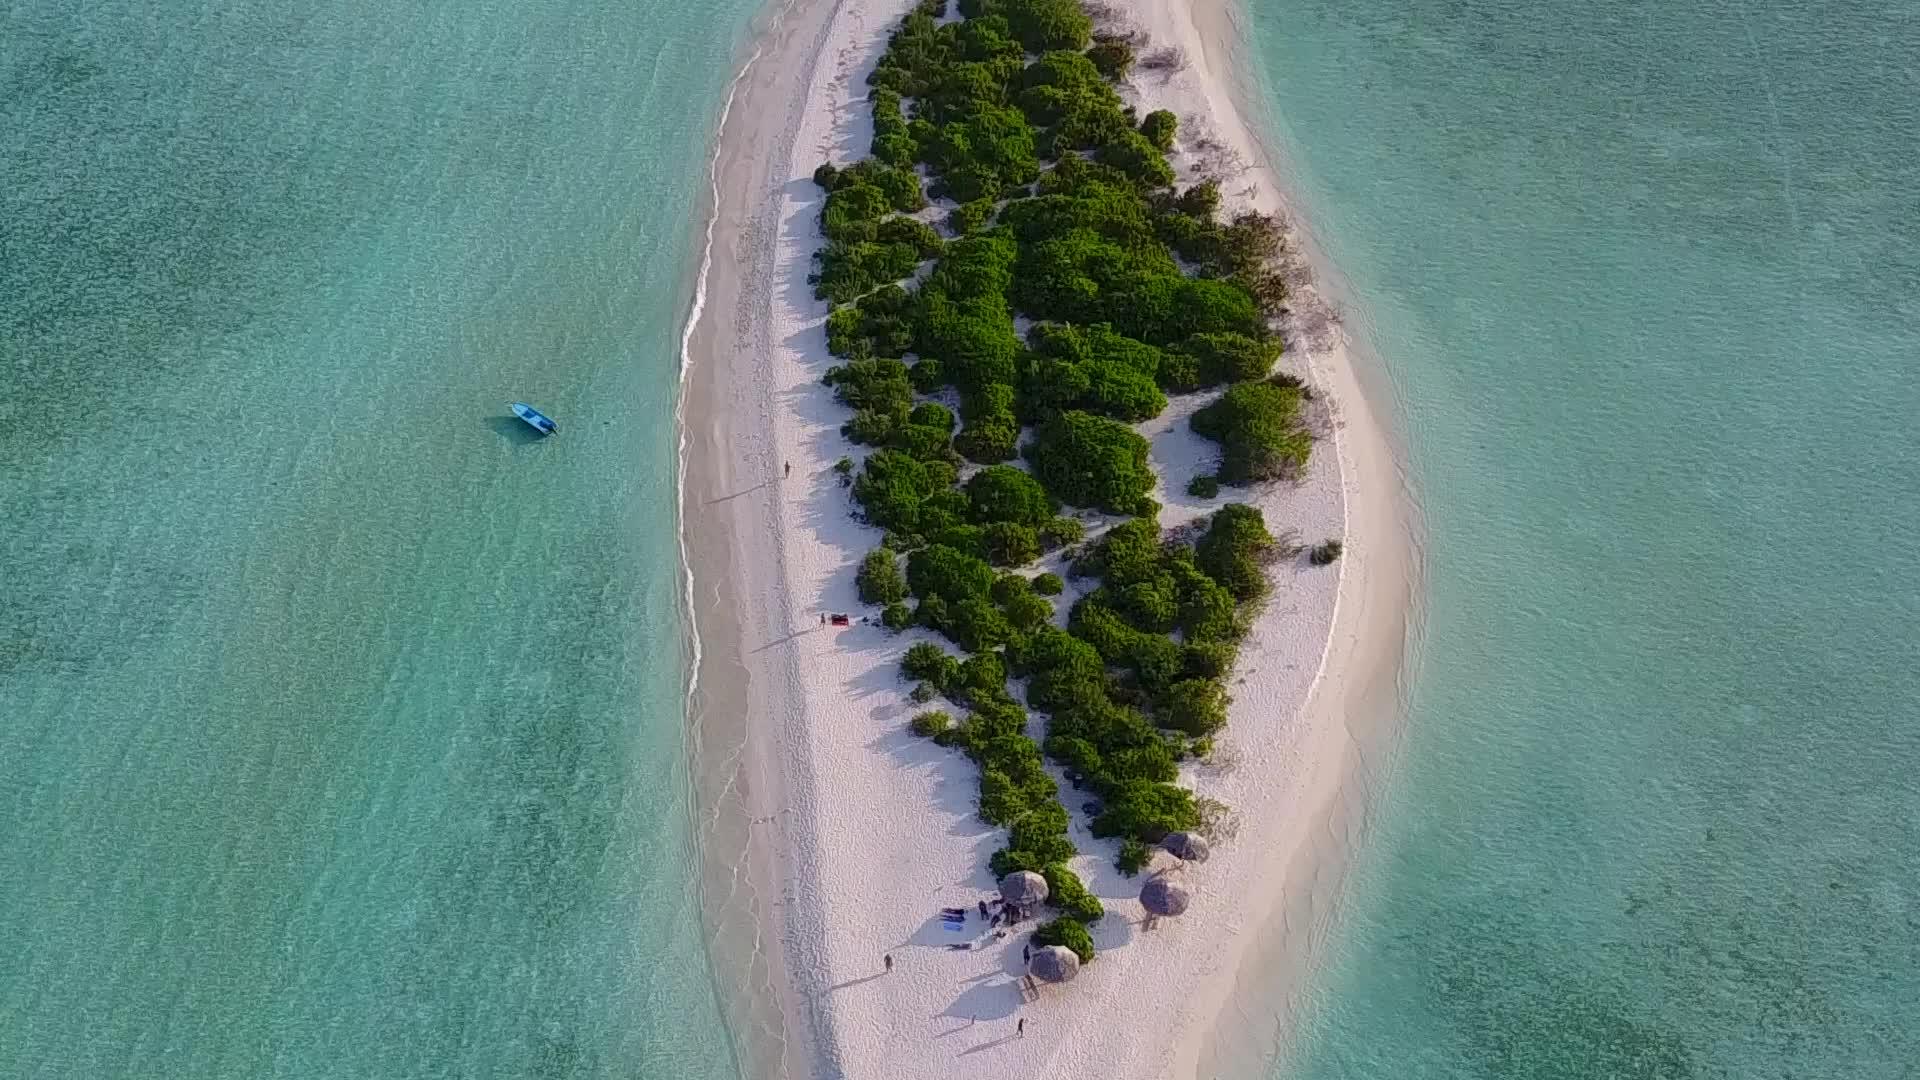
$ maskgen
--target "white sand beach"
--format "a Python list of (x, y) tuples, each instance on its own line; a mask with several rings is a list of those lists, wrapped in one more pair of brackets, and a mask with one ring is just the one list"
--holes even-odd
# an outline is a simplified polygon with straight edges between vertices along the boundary
[[(1286, 1034), (1285, 1011), (1335, 910), (1348, 852), (1365, 816), (1368, 736), (1391, 722), (1415, 560), (1402, 474), (1336, 326), (1309, 318), (1281, 363), (1309, 380), (1329, 407), (1328, 430), (1302, 483), (1201, 501), (1184, 494), (1188, 479), (1212, 469), (1213, 445), (1187, 432), (1186, 419), (1208, 396), (1182, 399), (1139, 429), (1151, 440), (1166, 525), (1181, 525), (1230, 497), (1257, 503), (1274, 531), (1293, 531), (1304, 544), (1341, 536), (1347, 554), (1330, 569), (1285, 561), (1230, 683), (1234, 700), (1213, 761), (1185, 771), (1182, 782), (1230, 807), (1230, 827), (1208, 862), (1176, 871), (1195, 896), (1189, 913), (1144, 930), (1136, 879), (1113, 870), (1114, 842), (1093, 840), (1066, 784), (1061, 798), (1075, 813), (1076, 868), (1110, 913), (1091, 929), (1100, 953), (1076, 980), (1024, 1002), (1018, 988), (1023, 932), (996, 941), (978, 917), (955, 935), (937, 917), (942, 906), (971, 906), (994, 889), (986, 861), (1003, 836), (974, 817), (977, 771), (965, 756), (914, 736), (898, 658), (924, 631), (895, 635), (873, 625), (821, 626), (821, 612), (871, 613), (855, 597), (854, 568), (880, 534), (858, 522), (832, 463), (862, 453), (837, 431), (848, 414), (819, 379), (832, 363), (821, 326), (827, 311), (807, 282), (822, 194), (809, 178), (818, 163), (864, 157), (869, 136), (864, 82), (906, 0), (796, 0), (769, 19), (729, 105), (714, 165), (716, 201), (696, 320), (689, 330), (683, 422), (685, 535), (698, 655), (692, 731), (714, 961), (724, 982), (748, 974), (729, 1010), (751, 1075), (877, 1077), (1017, 1076), (1108, 1078), (1244, 1074)], [(1166, 107), (1181, 117), (1181, 180), (1238, 156), (1229, 201), (1273, 210), (1282, 197), (1234, 107), (1229, 13), (1214, 0), (1125, 1), (1111, 12), (1186, 58), (1177, 73), (1136, 72), (1123, 93), (1143, 111)]]

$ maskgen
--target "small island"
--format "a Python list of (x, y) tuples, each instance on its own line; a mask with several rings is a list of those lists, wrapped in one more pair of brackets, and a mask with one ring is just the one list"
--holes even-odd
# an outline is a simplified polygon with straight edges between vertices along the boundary
[(696, 282), (683, 411), (685, 550), (699, 657), (691, 698), (709, 943), (717, 971), (740, 973), (728, 1013), (760, 1075), (914, 1078), (1042, 1074), (1063, 1079), (1214, 1075), (1225, 1058), (1271, 1051), (1260, 1013), (1289, 1028), (1291, 990), (1335, 911), (1366, 798), (1370, 724), (1392, 714), (1412, 562), (1394, 450), (1370, 407), (1338, 317), (1310, 273), (1308, 238), (1283, 224), (1284, 199), (1231, 95), (1235, 24), (1224, 6), (1179, 0), (838, 0), (781, 7), (735, 82), (714, 163), (707, 269)]

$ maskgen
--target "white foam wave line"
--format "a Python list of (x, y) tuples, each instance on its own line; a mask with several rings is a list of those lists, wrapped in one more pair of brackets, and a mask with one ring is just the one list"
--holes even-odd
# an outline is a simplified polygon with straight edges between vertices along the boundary
[(687, 539), (687, 474), (689, 458), (689, 430), (686, 420), (692, 339), (704, 313), (719, 210), (718, 162), (723, 148), (721, 140), (742, 83), (766, 50), (763, 39), (730, 83), (716, 127), (714, 149), (709, 161), (709, 214), (703, 234), (701, 261), (688, 316), (682, 330), (679, 357), (679, 395), (674, 414), (679, 433), (676, 489), (679, 518), (677, 529), (689, 651), (689, 663), (686, 694), (689, 703), (699, 687), (699, 667), (703, 656), (698, 635), (693, 579)]

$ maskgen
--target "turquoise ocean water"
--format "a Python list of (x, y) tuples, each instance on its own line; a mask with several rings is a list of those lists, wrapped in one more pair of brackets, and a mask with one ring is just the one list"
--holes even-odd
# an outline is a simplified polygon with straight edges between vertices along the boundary
[[(708, 143), (753, 0), (684, 7), (653, 0), (211, 3), (194, 0), (28, 0), (0, 14), (0, 700), (0, 1077), (727, 1077), (738, 1075), (701, 945), (685, 769), (671, 412)], [(535, 444), (505, 415), (505, 401), (525, 397), (561, 419), (560, 438)]]
[(1403, 756), (1301, 1036), (1277, 1059), (1272, 1075), (1305, 1078), (1895, 1078), (1920, 1067), (1920, 382), (1920, 19), (1912, 4), (1759, 0), (1668, 4), (1492, 0), (1252, 0), (1254, 66), (1294, 178), (1345, 281), (1354, 323), (1391, 375), (1428, 533), (1428, 577)]

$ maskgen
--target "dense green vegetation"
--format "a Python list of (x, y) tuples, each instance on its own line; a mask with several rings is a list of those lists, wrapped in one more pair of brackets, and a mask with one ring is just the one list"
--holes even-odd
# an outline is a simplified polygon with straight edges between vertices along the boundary
[[(1221, 221), (1217, 186), (1207, 181), (1180, 191), (1166, 157), (1179, 132), (1172, 113), (1136, 117), (1112, 87), (1135, 62), (1127, 41), (1095, 38), (1079, 0), (960, 0), (961, 21), (942, 23), (947, 0), (926, 0), (900, 23), (869, 82), (874, 131), (869, 160), (815, 172), (826, 196), (815, 291), (831, 303), (827, 343), (840, 362), (824, 378), (852, 413), (842, 433), (870, 449), (850, 485), (865, 520), (888, 534), (858, 573), (862, 599), (883, 606), (884, 625), (932, 629), (969, 655), (923, 641), (907, 649), (901, 665), (919, 703), (945, 697), (959, 712), (924, 711), (911, 722), (914, 732), (965, 753), (980, 767), (979, 817), (1008, 831), (990, 866), (997, 876), (1025, 868), (1045, 875), (1060, 916), (1034, 935), (1093, 958), (1086, 924), (1103, 909), (1070, 869), (1069, 817), (1046, 760), (1097, 805), (1091, 831), (1120, 841), (1120, 866), (1131, 874), (1165, 833), (1203, 824), (1193, 794), (1175, 784), (1179, 759), (1201, 751), (1227, 717), (1227, 677), (1277, 543), (1254, 508), (1222, 506), (1193, 540), (1170, 538), (1160, 527), (1146, 440), (1129, 426), (1161, 414), (1170, 395), (1231, 386), (1193, 427), (1223, 444), (1220, 482), (1245, 483), (1299, 469), (1310, 443), (1299, 423), (1301, 388), (1270, 376), (1282, 344), (1268, 327), (1286, 295), (1268, 264), (1282, 241), (1277, 221), (1252, 213)], [(1061, 626), (1051, 598), (1066, 590), (1059, 575), (1016, 572), (1048, 551), (1082, 542), (1084, 526), (1061, 506), (1126, 516), (1070, 559), (1072, 575), (1089, 581)], [(1044, 740), (1029, 736), (1028, 709), (1046, 715)], [(1026, 680), (1023, 703), (1008, 680)]]
[(1217, 401), (1196, 412), (1190, 420), (1192, 430), (1221, 444), (1222, 452), (1218, 481), (1236, 485), (1296, 477), (1304, 468), (1313, 442), (1301, 419), (1303, 389), (1289, 380), (1278, 379), (1260, 382), (1244, 382), (1233, 386)]
[(1066, 918), (1060, 918), (1048, 922), (1038, 927), (1032, 936), (1032, 943), (1036, 946), (1062, 945), (1077, 953), (1083, 962), (1092, 960), (1095, 950), (1091, 936), (1081, 922)]

